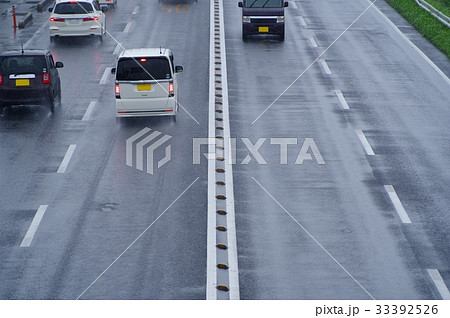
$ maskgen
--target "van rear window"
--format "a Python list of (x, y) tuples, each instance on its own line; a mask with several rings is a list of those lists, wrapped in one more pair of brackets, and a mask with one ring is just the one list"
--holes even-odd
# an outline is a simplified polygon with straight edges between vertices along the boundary
[(279, 8), (283, 7), (283, 1), (281, 0), (244, 0), (244, 7), (249, 8)]
[(59, 3), (55, 6), (54, 13), (57, 14), (83, 14), (90, 13), (94, 12), (93, 8), (91, 4), (87, 2), (77, 2), (73, 3), (67, 2), (63, 2), (65, 3)]
[(24, 55), (25, 56), (19, 55), (21, 56), (6, 56), (0, 59), (0, 73), (8, 75), (31, 74), (42, 74), (43, 72), (47, 72), (45, 58), (43, 55), (32, 56)]
[(150, 58), (146, 57), (140, 57), (136, 58), (123, 58), (119, 60), (116, 73), (116, 80), (156, 80), (171, 79), (171, 71), (169, 62), (167, 58), (161, 57), (154, 57)]

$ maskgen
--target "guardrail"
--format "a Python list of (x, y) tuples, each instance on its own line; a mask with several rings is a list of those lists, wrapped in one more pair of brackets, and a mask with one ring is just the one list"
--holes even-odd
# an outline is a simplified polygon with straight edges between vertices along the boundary
[(415, 0), (416, 3), (425, 10), (427, 11), (437, 19), (448, 27), (450, 28), (450, 18), (435, 8), (424, 0)]

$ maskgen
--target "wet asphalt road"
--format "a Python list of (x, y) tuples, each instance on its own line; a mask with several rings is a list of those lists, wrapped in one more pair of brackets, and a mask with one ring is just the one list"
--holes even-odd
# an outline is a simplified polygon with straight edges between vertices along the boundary
[[(404, 40), (376, 9), (371, 8), (340, 36), (369, 5), (369, 1), (304, 1), (291, 2), (286, 11), (286, 41), (258, 37), (242, 43), (240, 10), (236, 1), (224, 1), (231, 136), (237, 139), (236, 163), (233, 168), (240, 289), (241, 299), (442, 299), (427, 270), (435, 268), (450, 287), (450, 213), (450, 190), (445, 186), (450, 182), (449, 83), (432, 68), (421, 55)], [(119, 7), (107, 13), (107, 28), (111, 35), (102, 43), (95, 39), (79, 39), (50, 44), (47, 27), (48, 12), (36, 15), (32, 25), (12, 36), (11, 30), (0, 30), (2, 49), (26, 42), (28, 48), (50, 48), (55, 58), (66, 65), (60, 72), (63, 93), (62, 102), (53, 115), (41, 107), (11, 108), (0, 119), (0, 299), (147, 299), (204, 299), (206, 279), (207, 161), (192, 165), (192, 138), (208, 136), (209, 1), (201, 0), (180, 6), (177, 2), (158, 3), (139, 0), (119, 0)], [(189, 113), (180, 110), (176, 123), (164, 118), (132, 119), (116, 123), (114, 116), (114, 82), (107, 69), (114, 66), (117, 42), (126, 47), (170, 47), (177, 63), (186, 69), (179, 75), (180, 101)], [(151, 175), (125, 165), (126, 140), (147, 126), (171, 137), (172, 160)], [(382, 1), (376, 5), (449, 76), (449, 62)], [(39, 206), (49, 205), (29, 248), (20, 246)], [(392, 185), (412, 223), (403, 223), (385, 188)], [(56, 173), (70, 145), (77, 145), (65, 173)], [(311, 158), (295, 163), (304, 144), (317, 146), (318, 157), (308, 148)], [(266, 137), (259, 149), (264, 165), (248, 149), (244, 141), (254, 143)], [(281, 164), (279, 138), (289, 138), (286, 162)], [(362, 131), (374, 154), (369, 156), (355, 131)], [(83, 119), (90, 104), (95, 105), (87, 121)], [(336, 91), (342, 92), (348, 107), (341, 103)], [(155, 153), (163, 157), (164, 148)]]

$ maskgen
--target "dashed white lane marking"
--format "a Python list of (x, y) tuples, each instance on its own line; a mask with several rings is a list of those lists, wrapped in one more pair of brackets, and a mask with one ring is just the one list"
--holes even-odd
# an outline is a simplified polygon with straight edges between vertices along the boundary
[(24, 49), (28, 47), (31, 43), (47, 25), (48, 25), (49, 21), (46, 21), (45, 23), (41, 25), (41, 26), (32, 36), (27, 42), (23, 45)]
[(363, 130), (356, 130), (356, 133), (358, 136), (367, 154), (368, 155), (372, 156), (375, 155), (373, 150), (370, 145), (367, 139), (362, 131)]
[(399, 216), (403, 223), (407, 223), (407, 224), (411, 223), (411, 221), (398, 196), (393, 186), (391, 185), (386, 185), (384, 186)]
[(301, 16), (297, 16), (297, 18), (302, 26), (306, 26), (307, 25), (303, 17)]
[(20, 247), (28, 247), (30, 246), (38, 227), (48, 207), (48, 205), (40, 205), (25, 236), (20, 245)]
[(106, 67), (106, 69), (105, 69), (101, 79), (100, 78), (99, 84), (101, 85), (106, 84), (106, 80), (107, 81), (109, 76), (111, 73), (111, 71), (112, 67)]
[(322, 67), (324, 71), (327, 75), (331, 75), (332, 73), (325, 59), (319, 59), (319, 63)]
[(76, 146), (75, 144), (71, 144), (68, 149), (57, 171), (57, 173), (65, 173), (66, 170), (72, 156), (75, 150)]
[(442, 277), (437, 269), (428, 269), (428, 272), (434, 283), (440, 294), (444, 301), (445, 300), (450, 300), (450, 293), (447, 286), (446, 286), (444, 281)]
[(298, 7), (295, 1), (291, 1), (293, 2), (290, 2), (293, 8), (296, 10), (298, 9)]
[(117, 44), (113, 52), (113, 55), (117, 55), (121, 49), (122, 47), (121, 43), (117, 43)]
[(92, 112), (97, 102), (98, 101), (94, 100), (92, 101), (91, 101), (82, 119), (82, 121), (88, 121), (90, 118)]
[(310, 37), (309, 39), (310, 43), (313, 48), (317, 48), (318, 46), (318, 45), (315, 40), (314, 37)]
[(339, 100), (344, 110), (345, 109), (350, 109), (348, 104), (344, 96), (343, 95), (342, 91), (338, 90), (335, 90), (335, 93)]
[(123, 31), (124, 33), (128, 33), (130, 30), (132, 23), (131, 21), (127, 23)]
[(135, 6), (132, 12), (132, 15), (136, 15), (137, 14), (139, 10), (139, 6)]

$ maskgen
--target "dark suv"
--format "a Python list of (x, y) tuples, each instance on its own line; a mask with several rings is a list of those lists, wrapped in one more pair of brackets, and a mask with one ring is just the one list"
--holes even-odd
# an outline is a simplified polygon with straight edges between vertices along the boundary
[(47, 105), (53, 113), (55, 106), (55, 102), (61, 99), (61, 88), (59, 75), (57, 69), (63, 67), (63, 62), (55, 62), (49, 50), (22, 50), (20, 51), (11, 51), (0, 54), (0, 113), (6, 106), (23, 105)]

